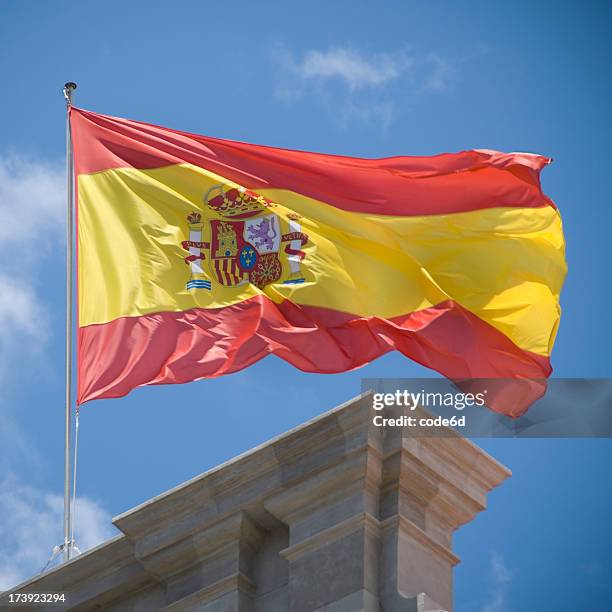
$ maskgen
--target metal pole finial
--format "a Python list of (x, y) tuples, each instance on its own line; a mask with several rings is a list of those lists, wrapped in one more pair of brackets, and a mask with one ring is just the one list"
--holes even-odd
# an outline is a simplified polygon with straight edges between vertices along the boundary
[(77, 84), (73, 82), (66, 82), (63, 88), (63, 94), (65, 99), (68, 106), (72, 106), (72, 94), (77, 88)]

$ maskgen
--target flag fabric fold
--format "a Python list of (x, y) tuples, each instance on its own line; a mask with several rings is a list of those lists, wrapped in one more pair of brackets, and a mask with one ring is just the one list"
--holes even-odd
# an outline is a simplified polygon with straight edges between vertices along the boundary
[[(560, 315), (559, 296), (566, 270), (561, 220), (555, 205), (541, 190), (539, 174), (549, 160), (539, 155), (476, 150), (426, 157), (354, 158), (281, 149), (206, 137), (72, 108), (70, 112), (77, 186), (78, 402), (120, 396), (141, 385), (180, 383), (237, 372), (271, 353), (304, 371), (328, 373), (350, 371), (394, 349), (451, 379), (476, 378), (542, 379), (551, 375), (550, 356)], [(495, 407), (513, 417), (525, 410), (525, 401)]]

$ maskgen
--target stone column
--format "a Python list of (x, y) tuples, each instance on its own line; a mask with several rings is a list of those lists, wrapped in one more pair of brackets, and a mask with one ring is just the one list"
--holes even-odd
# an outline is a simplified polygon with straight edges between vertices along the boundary
[[(486, 494), (510, 475), (509, 471), (470, 441), (449, 430), (443, 431), (442, 435), (432, 436), (432, 432), (415, 432), (414, 437), (399, 429), (386, 429), (384, 436), (384, 451), (383, 474), (380, 495), (381, 555), (380, 574), (380, 604), (385, 611), (413, 610), (420, 612), (444, 610), (451, 612), (453, 597), (453, 568), (460, 560), (452, 551), (452, 533), (462, 525), (472, 520), (478, 512), (486, 508)], [(423, 410), (408, 413), (417, 417), (427, 415)], [(396, 409), (396, 414), (408, 414), (407, 409)]]
[(346, 612), (360, 610), (376, 612), (452, 610), (452, 569), (459, 560), (452, 552), (452, 532), (485, 507), (486, 493), (508, 476), (509, 472), (469, 441), (446, 431), (446, 437), (417, 437), (404, 437), (405, 431), (394, 429), (383, 430), (372, 425), (369, 401), (365, 398), (353, 404), (351, 413), (339, 414), (336, 447), (345, 449), (331, 466), (316, 471), (265, 499), (264, 508), (289, 527), (290, 545), (280, 553), (289, 563), (289, 609), (293, 612)]
[(358, 610), (377, 611), (379, 547), (378, 496), (381, 466), (380, 458), (374, 449), (363, 448), (354, 452), (340, 464), (318, 473), (288, 489), (266, 499), (265, 508), (289, 526), (290, 537), (289, 546), (280, 553), (289, 563), (289, 609), (293, 612), (303, 612), (319, 610)]
[(134, 534), (135, 556), (148, 573), (164, 586), (164, 609), (175, 612), (197, 610), (201, 611), (248, 612), (253, 611), (253, 599), (256, 589), (253, 577), (253, 558), (263, 540), (265, 532), (245, 511), (241, 510), (210, 525), (193, 530), (193, 526), (181, 521), (177, 514), (175, 525), (166, 524), (162, 531), (152, 530), (142, 536)]

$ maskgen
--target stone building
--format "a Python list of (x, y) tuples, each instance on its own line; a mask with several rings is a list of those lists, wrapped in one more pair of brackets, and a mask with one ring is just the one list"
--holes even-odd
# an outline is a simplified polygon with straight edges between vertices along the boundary
[[(16, 587), (11, 592), (66, 592), (68, 600), (65, 610), (248, 612), (379, 612), (452, 610), (453, 568), (459, 560), (452, 551), (452, 533), (486, 507), (486, 493), (507, 478), (510, 472), (473, 443), (449, 432), (445, 437), (402, 436), (401, 429), (379, 429), (372, 424), (371, 396), (364, 394), (113, 519), (121, 534), (71, 561)], [(0, 606), (7, 601), (9, 591), (0, 598)]]

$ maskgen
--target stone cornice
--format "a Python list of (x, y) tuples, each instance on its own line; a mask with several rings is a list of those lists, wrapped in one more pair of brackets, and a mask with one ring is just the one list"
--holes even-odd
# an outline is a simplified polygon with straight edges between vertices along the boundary
[(195, 609), (200, 605), (210, 602), (218, 598), (227, 593), (237, 590), (253, 595), (256, 591), (256, 587), (252, 580), (242, 573), (236, 573), (216, 582), (209, 586), (185, 597), (164, 607), (164, 611), (173, 612), (191, 611)]
[(284, 488), (267, 497), (264, 502), (264, 508), (281, 520), (291, 521), (304, 512), (311, 512), (313, 505), (313, 500), (322, 500), (329, 495), (333, 496), (345, 493), (347, 489), (354, 489), (353, 484), (362, 482), (366, 475), (367, 463), (367, 447), (361, 447), (351, 452), (344, 460), (328, 469), (313, 474), (302, 480)]
[(398, 514), (385, 520), (380, 523), (380, 528), (382, 532), (391, 529), (396, 529), (408, 535), (441, 558), (452, 566), (458, 564), (460, 560), (450, 549), (441, 544), (411, 521)]
[(256, 549), (261, 542), (263, 537), (261, 528), (255, 524), (245, 511), (239, 510), (195, 533), (190, 534), (179, 539), (170, 538), (160, 542), (158, 538), (150, 539), (146, 538), (137, 542), (134, 554), (145, 568), (159, 580), (166, 579), (195, 564), (204, 563), (211, 558), (221, 556), (224, 552), (237, 557), (242, 546)]
[[(74, 558), (67, 562), (14, 587), (10, 592), (68, 592), (68, 602), (71, 607), (84, 604), (95, 599), (100, 602), (109, 601), (139, 590), (148, 585), (155, 584), (154, 580), (137, 561), (134, 557), (132, 543), (122, 534)], [(4, 594), (0, 593), (0, 601)]]
[(331, 527), (318, 532), (311, 536), (281, 551), (280, 555), (290, 561), (329, 544), (334, 541), (345, 537), (362, 529), (376, 537), (379, 537), (380, 527), (380, 522), (368, 513), (359, 513), (348, 519)]
[(397, 514), (383, 521), (380, 521), (368, 513), (359, 513), (331, 527), (317, 533), (281, 551), (281, 556), (291, 561), (349, 535), (363, 529), (368, 533), (378, 538), (382, 532), (389, 530), (396, 529), (410, 536), (448, 563), (453, 566), (459, 563), (459, 558), (449, 549), (437, 541), (431, 536), (412, 522), (401, 515)]

